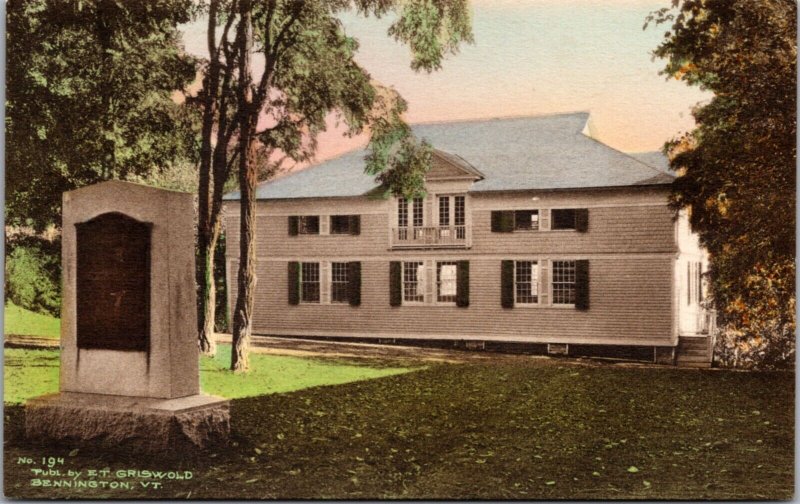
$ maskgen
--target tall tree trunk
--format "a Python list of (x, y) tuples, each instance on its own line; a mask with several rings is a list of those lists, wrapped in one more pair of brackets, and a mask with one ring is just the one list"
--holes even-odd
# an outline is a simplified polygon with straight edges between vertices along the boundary
[(251, 82), (251, 66), (252, 30), (251, 8), (249, 0), (241, 0), (239, 5), (240, 13), (240, 35), (238, 39), (239, 67), (238, 99), (239, 125), (239, 157), (238, 161), (240, 193), (240, 258), (238, 276), (238, 289), (232, 336), (231, 370), (238, 372), (248, 371), (248, 355), (252, 326), (252, 314), (256, 281), (255, 264), (255, 194), (257, 178), (253, 137), (258, 110), (254, 110)]
[(198, 310), (198, 336), (200, 351), (206, 355), (213, 356), (216, 352), (216, 341), (214, 335), (215, 303), (214, 252), (219, 233), (218, 228), (214, 226), (212, 187), (212, 158), (214, 151), (212, 144), (213, 129), (217, 106), (217, 97), (219, 86), (220, 61), (216, 49), (216, 28), (219, 0), (211, 0), (209, 7), (209, 14), (207, 34), (207, 42), (209, 53), (209, 67), (204, 83), (203, 117), (201, 139), (201, 151), (199, 173), (198, 208), (198, 228), (197, 245), (198, 249), (197, 280), (199, 290), (200, 306)]

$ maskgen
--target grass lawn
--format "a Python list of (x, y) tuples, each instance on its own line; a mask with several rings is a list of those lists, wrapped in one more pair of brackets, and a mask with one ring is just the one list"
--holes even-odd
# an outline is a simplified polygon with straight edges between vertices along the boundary
[[(794, 413), (794, 375), (790, 373), (751, 373), (587, 365), (565, 360), (499, 357), (491, 361), (431, 365), (419, 371), (338, 385), (306, 388), (292, 392), (233, 399), (231, 407), (232, 444), (228, 448), (196, 453), (169, 453), (159, 457), (135, 456), (125, 451), (99, 452), (86, 448), (71, 452), (72, 446), (42, 449), (29, 443), (22, 436), (23, 411), (18, 405), (6, 407), (5, 492), (14, 497), (204, 498), (365, 499), (372, 498), (459, 499), (789, 499), (793, 494)], [(46, 456), (64, 456), (64, 471), (105, 468), (192, 471), (192, 480), (164, 480), (162, 489), (136, 487), (126, 490), (32, 487), (30, 470), (18, 458)]]
[(56, 339), (60, 338), (60, 319), (52, 316), (36, 313), (17, 306), (12, 303), (6, 303), (4, 310), (4, 334), (9, 334), (39, 336)]
[[(338, 384), (410, 372), (413, 368), (401, 367), (372, 367), (333, 361), (251, 353), (250, 358), (251, 372), (245, 375), (237, 375), (227, 371), (230, 360), (230, 345), (220, 345), (215, 359), (201, 357), (201, 388), (204, 392), (229, 398), (238, 398), (293, 391), (315, 386)], [(4, 403), (18, 404), (31, 397), (59, 391), (59, 350), (6, 348), (4, 354)]]

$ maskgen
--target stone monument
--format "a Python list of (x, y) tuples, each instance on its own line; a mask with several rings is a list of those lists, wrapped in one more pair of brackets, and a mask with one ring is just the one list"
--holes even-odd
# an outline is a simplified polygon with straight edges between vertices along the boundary
[(62, 212), (62, 304), (60, 393), (37, 397), (26, 403), (26, 433), (29, 438), (44, 441), (91, 442), (112, 447), (124, 444), (136, 450), (153, 451), (206, 445), (226, 440), (229, 433), (229, 401), (199, 393), (199, 355), (197, 339), (193, 218), (193, 195), (118, 181), (109, 181), (64, 193)]

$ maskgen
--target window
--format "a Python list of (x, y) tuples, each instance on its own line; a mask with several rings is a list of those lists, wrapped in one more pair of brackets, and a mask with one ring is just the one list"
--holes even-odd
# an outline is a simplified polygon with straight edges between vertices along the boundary
[(703, 299), (702, 272), (702, 262), (689, 262), (687, 265), (687, 304), (699, 304)]
[(298, 225), (298, 230), (299, 234), (319, 234), (319, 216), (299, 216)]
[(354, 234), (354, 222), (358, 216), (344, 215), (334, 215), (330, 217), (330, 234)]
[(423, 198), (413, 198), (413, 227), (423, 227)]
[(346, 303), (349, 301), (348, 296), (348, 263), (334, 262), (331, 265), (331, 303)]
[(538, 261), (515, 261), (515, 304), (534, 304), (538, 303)]
[(398, 227), (408, 227), (408, 201), (404, 198), (400, 198), (398, 201)]
[(514, 230), (539, 230), (539, 210), (518, 210), (514, 212)]
[(403, 302), (424, 302), (424, 293), (425, 289), (424, 282), (424, 266), (422, 262), (403, 262)]
[(303, 262), (301, 265), (301, 301), (309, 303), (320, 303), (320, 267), (319, 263), (309, 263)]
[(576, 273), (575, 261), (559, 261), (557, 260), (553, 262), (552, 274), (553, 304), (575, 304), (575, 285)]
[(457, 290), (457, 262), (437, 262), (437, 301), (442, 302), (455, 302)]
[(437, 199), (439, 200), (439, 226), (450, 226), (450, 196), (441, 196)]
[(576, 209), (554, 209), (551, 212), (552, 220), (551, 229), (558, 230), (576, 229)]

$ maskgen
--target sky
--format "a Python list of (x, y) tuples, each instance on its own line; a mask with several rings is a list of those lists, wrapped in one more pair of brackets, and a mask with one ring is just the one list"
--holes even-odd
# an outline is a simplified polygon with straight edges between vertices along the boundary
[[(690, 111), (694, 105), (710, 98), (708, 94), (659, 73), (664, 61), (653, 60), (651, 54), (663, 36), (664, 27), (641, 28), (648, 13), (671, 3), (667, 0), (473, 0), (470, 5), (475, 43), (463, 46), (458, 54), (447, 57), (441, 70), (430, 74), (411, 71), (409, 50), (385, 35), (391, 19), (360, 18), (352, 14), (342, 18), (346, 31), (361, 42), (357, 60), (378, 82), (394, 87), (410, 105), (405, 118), (411, 123), (590, 111), (598, 140), (620, 150), (634, 152), (658, 150), (670, 138), (693, 127)], [(364, 138), (346, 139), (337, 129), (321, 135), (317, 160), (330, 158), (364, 143)], [(200, 22), (184, 27), (184, 41), (188, 52), (204, 56), (204, 25)]]

